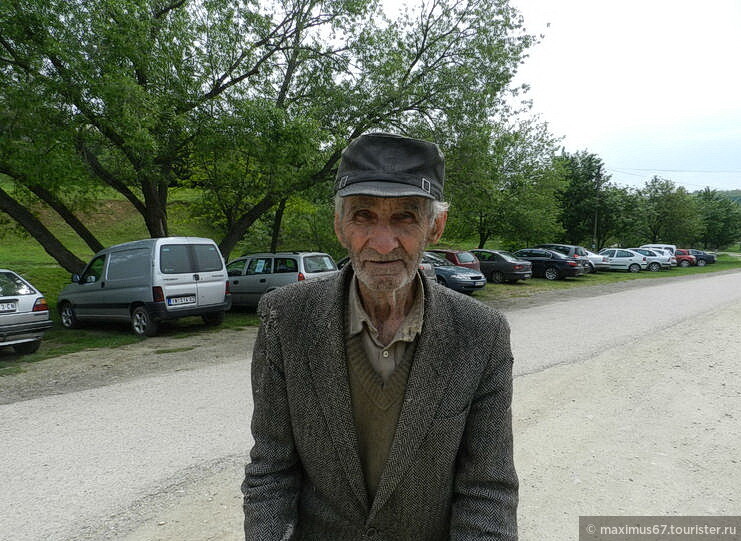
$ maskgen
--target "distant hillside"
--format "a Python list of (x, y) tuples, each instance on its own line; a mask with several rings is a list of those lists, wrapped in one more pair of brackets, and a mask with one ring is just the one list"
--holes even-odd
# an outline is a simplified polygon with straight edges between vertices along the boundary
[(730, 190), (728, 191), (719, 191), (718, 193), (727, 197), (739, 204), (741, 204), (741, 190)]

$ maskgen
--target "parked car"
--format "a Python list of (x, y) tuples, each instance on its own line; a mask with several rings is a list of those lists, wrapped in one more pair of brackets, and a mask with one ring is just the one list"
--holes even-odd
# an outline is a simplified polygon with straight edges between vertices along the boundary
[(638, 253), (646, 257), (647, 263), (647, 270), (653, 272), (657, 272), (663, 269), (671, 269), (672, 265), (670, 257), (667, 253), (658, 249), (634, 248), (629, 248), (630, 250)]
[(646, 269), (648, 265), (646, 256), (628, 249), (605, 248), (598, 253), (607, 257), (612, 270), (624, 270), (636, 273)]
[(446, 259), (455, 265), (472, 269), (477, 271), (481, 270), (479, 261), (472, 252), (468, 251), (449, 249), (432, 249), (428, 251)]
[(505, 251), (480, 249), (470, 250), (480, 262), (482, 273), (494, 283), (502, 283), (504, 282), (513, 283), (519, 280), (529, 280), (532, 276), (532, 263), (523, 259), (519, 259), (510, 253)]
[(716, 262), (716, 255), (701, 250), (693, 249), (679, 249), (676, 251), (683, 253), (687, 252), (688, 254), (695, 257), (697, 266), (704, 266), (707, 264), (712, 264)]
[(677, 267), (677, 262), (676, 258), (670, 250), (657, 248), (651, 248), (651, 250), (658, 255), (667, 257), (669, 261), (669, 268)]
[(673, 255), (675, 255), (676, 245), (670, 244), (644, 244), (639, 247), (642, 248), (652, 249), (656, 248), (668, 251)]
[(574, 277), (581, 276), (585, 273), (583, 265), (578, 261), (559, 252), (551, 250), (536, 248), (526, 248), (512, 253), (516, 258), (523, 259), (532, 263), (532, 268), (533, 276), (540, 277), (544, 277), (549, 280), (563, 279), (567, 277)]
[(464, 267), (456, 266), (446, 259), (440, 257), (436, 254), (428, 251), (424, 253), (422, 261), (431, 264), (435, 270), (437, 282), (456, 291), (464, 293), (471, 293), (482, 288), (486, 285), (486, 279), (480, 272)]
[(255, 307), (264, 294), (284, 285), (301, 281), (318, 279), (338, 272), (335, 262), (328, 254), (319, 252), (277, 252), (248, 254), (230, 261), (227, 265), (232, 303), (234, 305)]
[(690, 266), (694, 266), (698, 264), (698, 260), (695, 256), (691, 254), (686, 250), (681, 249), (677, 249), (674, 254), (677, 261), (678, 266), (686, 268)]
[(610, 266), (607, 257), (601, 255), (590, 251), (585, 249), (590, 267), (590, 272), (603, 271), (610, 270)]
[(97, 253), (81, 273), (72, 275), (72, 281), (59, 293), (58, 304), (62, 325), (67, 328), (75, 328), (83, 321), (129, 321), (134, 333), (140, 336), (155, 336), (160, 322), (188, 316), (201, 316), (207, 325), (218, 325), (223, 321), (225, 313), (231, 306), (231, 298), (225, 265), (217, 245), (212, 239), (191, 237), (167, 237), (129, 242), (107, 248)]
[(533, 247), (536, 248), (542, 248), (556, 251), (561, 253), (578, 261), (580, 265), (584, 268), (585, 274), (591, 272), (592, 270), (585, 248), (581, 246), (565, 244), (540, 244)]
[[(426, 263), (421, 261), (419, 265), (419, 268), (423, 275), (433, 280), (436, 280), (436, 276), (434, 268), (430, 263)], [(347, 256), (336, 262), (337, 268), (342, 269), (349, 261), (349, 257)]]
[(52, 327), (47, 302), (43, 294), (15, 272), (5, 269), (0, 269), (0, 347), (6, 346), (11, 347), (19, 354), (29, 354), (38, 350), (45, 331)]

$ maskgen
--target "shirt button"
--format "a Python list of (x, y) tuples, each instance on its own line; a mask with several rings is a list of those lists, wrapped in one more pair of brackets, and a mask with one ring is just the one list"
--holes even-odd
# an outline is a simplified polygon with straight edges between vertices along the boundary
[(388, 358), (389, 356), (389, 352), (386, 350), (384, 350), (382, 354), (382, 355), (384, 358)]

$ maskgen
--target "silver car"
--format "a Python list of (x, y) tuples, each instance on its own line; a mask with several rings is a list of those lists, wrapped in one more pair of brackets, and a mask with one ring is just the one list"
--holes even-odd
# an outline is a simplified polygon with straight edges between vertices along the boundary
[(671, 269), (672, 267), (671, 258), (674, 256), (670, 256), (664, 251), (657, 249), (634, 248), (629, 249), (643, 255), (647, 258), (647, 268), (649, 271), (656, 272), (665, 269)]
[(278, 252), (274, 253), (260, 253), (250, 254), (234, 259), (227, 264), (227, 268), (233, 305), (256, 307), (263, 294), (287, 284), (305, 280), (312, 280), (333, 274), (339, 271), (333, 259), (325, 253), (317, 252)]
[(599, 254), (607, 257), (611, 270), (624, 270), (636, 273), (646, 269), (648, 265), (647, 258), (643, 255), (628, 249), (616, 248), (607, 248), (600, 251)]
[(0, 269), (0, 346), (10, 346), (19, 354), (29, 354), (38, 350), (43, 336), (46, 330), (53, 326), (49, 316), (49, 309), (45, 297), (27, 281), (14, 272), (6, 269)]

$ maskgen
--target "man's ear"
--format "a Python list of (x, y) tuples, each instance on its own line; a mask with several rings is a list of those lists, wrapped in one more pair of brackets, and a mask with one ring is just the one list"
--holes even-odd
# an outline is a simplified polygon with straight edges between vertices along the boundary
[(447, 210), (438, 214), (433, 223), (431, 229), (430, 234), (428, 239), (430, 244), (434, 244), (438, 242), (442, 235), (444, 231), (448, 215)]

